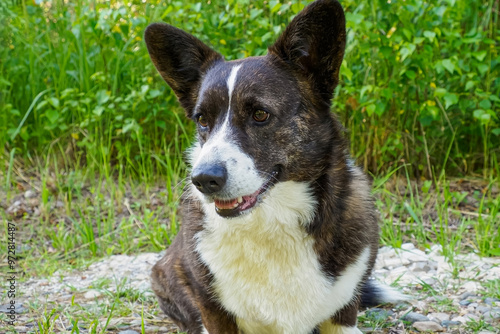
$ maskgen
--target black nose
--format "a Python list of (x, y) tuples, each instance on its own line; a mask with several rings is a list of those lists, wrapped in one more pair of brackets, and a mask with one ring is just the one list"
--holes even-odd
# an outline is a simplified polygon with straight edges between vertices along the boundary
[(225, 184), (227, 179), (227, 171), (225, 167), (220, 165), (204, 165), (196, 167), (191, 174), (191, 178), (192, 182), (200, 192), (207, 194), (215, 193), (221, 191)]

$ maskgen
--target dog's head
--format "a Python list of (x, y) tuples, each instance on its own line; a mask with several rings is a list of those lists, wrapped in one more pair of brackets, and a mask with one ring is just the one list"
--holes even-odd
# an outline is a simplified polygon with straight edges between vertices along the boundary
[(330, 99), (337, 84), (345, 46), (345, 20), (341, 5), (335, 0), (316, 0), (297, 15), (265, 56), (225, 62), (222, 56), (188, 33), (167, 24), (157, 23), (150, 25), (145, 31), (145, 39), (150, 56), (159, 73), (175, 92), (188, 117), (197, 123), (198, 140), (191, 154), (192, 163), (191, 180), (204, 201), (208, 203), (214, 202), (217, 213), (224, 217), (234, 217), (250, 211), (275, 183), (287, 181), (314, 181), (325, 172), (336, 140), (340, 135), (330, 113)]

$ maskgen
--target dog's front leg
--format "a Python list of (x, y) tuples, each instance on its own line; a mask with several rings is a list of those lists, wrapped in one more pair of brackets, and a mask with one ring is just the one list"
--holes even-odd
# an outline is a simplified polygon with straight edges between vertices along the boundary
[(333, 317), (324, 322), (320, 326), (320, 334), (363, 334), (357, 327), (357, 323), (358, 303), (353, 303), (346, 306), (335, 314)]
[(211, 302), (207, 305), (200, 307), (201, 314), (203, 325), (202, 329), (201, 334), (238, 334), (240, 333), (235, 322), (234, 317), (229, 314), (220, 308), (222, 307), (216, 303)]

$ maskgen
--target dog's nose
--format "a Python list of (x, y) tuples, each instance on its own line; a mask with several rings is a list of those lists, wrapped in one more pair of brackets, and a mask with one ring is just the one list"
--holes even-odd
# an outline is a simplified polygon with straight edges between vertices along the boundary
[(227, 179), (227, 171), (225, 167), (220, 165), (204, 165), (197, 167), (192, 171), (191, 176), (192, 183), (194, 184), (199, 191), (205, 194), (210, 194), (215, 193), (221, 191), (225, 184)]

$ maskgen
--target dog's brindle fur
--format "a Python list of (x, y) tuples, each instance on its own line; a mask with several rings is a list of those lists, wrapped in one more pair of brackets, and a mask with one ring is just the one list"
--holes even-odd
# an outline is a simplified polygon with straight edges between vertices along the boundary
[[(228, 109), (232, 111), (231, 126), (235, 131), (233, 135), (243, 151), (253, 159), (257, 170), (269, 173), (275, 166), (279, 166), (278, 182), (296, 181), (310, 183), (317, 204), (313, 219), (302, 227), (314, 240), (313, 247), (323, 273), (334, 282), (348, 266), (356, 261), (364, 249), (369, 248), (369, 257), (364, 274), (356, 290), (359, 291), (371, 272), (376, 256), (378, 241), (378, 227), (367, 179), (349, 160), (348, 149), (342, 126), (330, 111), (330, 100), (337, 84), (345, 46), (345, 20), (342, 8), (336, 0), (318, 0), (306, 7), (290, 24), (265, 56), (227, 62), (217, 53), (188, 33), (166, 24), (152, 24), (146, 30), (145, 39), (151, 58), (159, 72), (176, 94), (188, 117), (194, 119), (202, 112), (208, 124), (206, 128), (198, 127), (198, 140), (201, 147), (221, 124)], [(165, 255), (153, 268), (152, 286), (159, 299), (161, 309), (184, 330), (190, 333), (238, 333), (237, 315), (231, 314), (223, 304), (213, 286), (215, 277), (197, 251), (197, 235), (204, 230), (206, 215), (204, 205), (195, 190), (186, 192), (181, 199), (180, 208), (183, 219), (182, 228)], [(331, 319), (317, 326), (315, 330), (327, 333), (341, 333), (343, 328), (355, 327), (360, 295), (355, 292), (350, 302), (340, 309), (332, 310)], [(232, 105), (228, 107), (227, 80), (233, 67), (240, 64), (238, 82), (234, 89)], [(249, 116), (255, 110), (264, 108), (272, 114), (266, 125), (255, 125)]]

